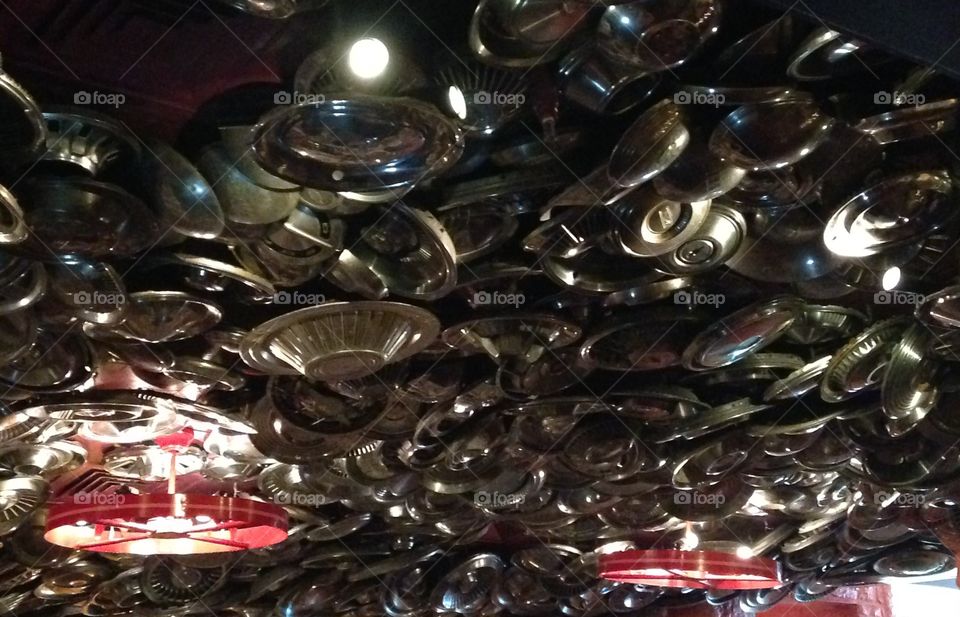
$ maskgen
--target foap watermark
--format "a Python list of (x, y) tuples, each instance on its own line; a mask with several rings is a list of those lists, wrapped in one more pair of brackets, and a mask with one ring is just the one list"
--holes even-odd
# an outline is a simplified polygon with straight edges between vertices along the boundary
[(902, 305), (915, 306), (921, 304), (925, 301), (926, 297), (922, 294), (912, 292), (892, 290), (877, 291), (874, 295), (874, 303), (880, 305)]
[(274, 502), (280, 505), (285, 505), (305, 507), (316, 507), (325, 505), (329, 503), (329, 499), (323, 495), (318, 493), (283, 492), (282, 491), (274, 497)]
[(679, 491), (674, 494), (674, 503), (678, 505), (711, 506), (719, 508), (725, 503), (726, 497), (722, 494), (703, 493), (695, 490), (693, 491)]
[(76, 91), (73, 98), (75, 105), (84, 105), (109, 106), (118, 108), (126, 103), (126, 95), (119, 93), (108, 93), (96, 91), (91, 92), (87, 91)]
[(472, 303), (475, 306), (511, 306), (517, 308), (525, 303), (525, 296), (521, 293), (505, 293), (494, 291), (479, 291), (474, 293)]
[(708, 105), (718, 107), (725, 104), (725, 95), (721, 93), (713, 92), (692, 91), (680, 90), (674, 93), (674, 103), (680, 105)]
[(296, 91), (279, 91), (274, 94), (274, 105), (281, 105), (319, 104), (326, 101), (326, 95), (314, 93), (303, 93)]
[(674, 303), (678, 305), (697, 306), (711, 306), (718, 308), (725, 303), (725, 294), (708, 294), (696, 291), (691, 291), (683, 290), (674, 293)]
[(519, 494), (479, 491), (474, 494), (474, 502), (478, 507), (487, 508), (504, 508), (522, 504), (524, 501), (524, 496)]
[(883, 105), (894, 105), (898, 106), (905, 105), (922, 105), (927, 101), (923, 94), (918, 93), (877, 91), (874, 95), (874, 104)]
[(297, 291), (278, 291), (273, 296), (272, 303), (278, 305), (287, 305), (310, 306), (320, 304), (326, 302), (326, 296), (322, 294), (305, 293)]
[(80, 505), (111, 506), (115, 506), (124, 504), (126, 500), (124, 494), (95, 492), (87, 492), (81, 491), (72, 495), (73, 504)]
[(920, 507), (926, 502), (926, 498), (923, 494), (892, 492), (881, 491), (874, 493), (874, 504), (883, 507), (895, 506), (908, 507)]
[(519, 107), (525, 104), (526, 98), (523, 93), (504, 93), (496, 91), (490, 92), (481, 90), (475, 93), (473, 97), (474, 104), (483, 105), (494, 105)]
[(126, 298), (125, 294), (119, 293), (108, 293), (97, 291), (78, 291), (71, 296), (76, 305), (85, 306), (120, 306), (126, 303)]

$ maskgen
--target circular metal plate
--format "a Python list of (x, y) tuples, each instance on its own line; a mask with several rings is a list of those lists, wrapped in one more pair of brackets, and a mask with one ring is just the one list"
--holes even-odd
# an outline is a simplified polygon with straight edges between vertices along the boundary
[(955, 191), (953, 180), (943, 170), (903, 175), (886, 180), (866, 190), (844, 204), (830, 216), (823, 234), (823, 241), (833, 253), (846, 257), (868, 257), (889, 249), (903, 246), (921, 240), (946, 225), (958, 215), (953, 207)]
[(56, 261), (59, 255), (78, 255), (96, 258), (107, 257), (129, 257), (152, 247), (159, 236), (159, 227), (153, 214), (142, 201), (115, 185), (79, 178), (31, 178), (18, 185), (18, 194), (29, 206), (24, 213), (32, 238), (22, 247), (39, 260)]
[(443, 172), (459, 160), (463, 147), (462, 134), (456, 126), (432, 106), (411, 99), (356, 96), (351, 98), (280, 107), (266, 115), (253, 130), (253, 147), (259, 162), (269, 171), (292, 182), (310, 187), (335, 191), (364, 192), (411, 185)]
[(456, 249), (453, 241), (436, 217), (426, 211), (410, 208), (400, 203), (396, 203), (378, 213), (377, 221), (363, 230), (360, 241), (352, 247), (354, 254), (363, 262), (384, 282), (389, 290), (399, 296), (422, 300), (433, 300), (449, 294), (456, 284)]
[(268, 374), (300, 374), (320, 380), (351, 379), (372, 373), (386, 364), (398, 361), (422, 350), (431, 344), (439, 332), (439, 323), (431, 313), (413, 306), (390, 302), (331, 302), (294, 311), (260, 325), (249, 332), (242, 342), (240, 355), (249, 366)]
[(165, 291), (148, 291), (128, 294), (126, 316), (123, 322), (115, 326), (103, 326), (89, 322), (84, 324), (84, 333), (93, 338), (109, 341), (114, 340), (130, 340), (148, 343), (157, 343), (181, 340), (201, 334), (217, 325), (222, 317), (222, 310), (211, 302), (183, 292)]
[(617, 184), (623, 187), (634, 187), (652, 179), (671, 165), (684, 151), (690, 140), (690, 135), (682, 109), (671, 100), (665, 99), (644, 112), (626, 131), (611, 155), (607, 171), (611, 179)]
[(771, 300), (750, 306), (740, 310), (715, 323), (699, 334), (684, 351), (682, 362), (687, 369), (700, 371), (730, 365), (747, 356), (768, 346), (784, 334), (801, 314), (803, 309), (803, 302), (797, 298), (787, 297), (778, 297)]
[(779, 102), (745, 106), (739, 108), (726, 117), (714, 131), (710, 139), (710, 150), (723, 160), (728, 161), (740, 168), (756, 171), (774, 169), (795, 163), (806, 156), (828, 137), (834, 121), (822, 113), (811, 100), (788, 100)]

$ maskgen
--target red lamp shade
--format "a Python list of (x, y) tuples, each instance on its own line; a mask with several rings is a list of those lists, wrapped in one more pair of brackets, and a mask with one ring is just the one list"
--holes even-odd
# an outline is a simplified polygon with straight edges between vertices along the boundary
[(779, 579), (777, 561), (767, 558), (754, 556), (743, 558), (733, 554), (714, 551), (634, 550), (599, 555), (599, 577), (611, 580), (642, 585), (677, 588), (739, 590), (771, 588), (782, 584)]
[(101, 552), (147, 555), (216, 553), (260, 548), (286, 540), (288, 523), (286, 512), (278, 506), (248, 499), (193, 494), (165, 493), (135, 495), (119, 494), (84, 494), (80, 493), (50, 507), (44, 538), (51, 543), (69, 548)]

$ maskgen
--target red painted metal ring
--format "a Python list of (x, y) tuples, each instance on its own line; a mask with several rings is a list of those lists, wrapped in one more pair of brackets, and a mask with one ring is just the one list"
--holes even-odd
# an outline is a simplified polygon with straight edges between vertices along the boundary
[(776, 587), (782, 584), (778, 576), (778, 565), (775, 560), (756, 556), (742, 558), (733, 554), (714, 551), (689, 551), (658, 549), (626, 551), (599, 556), (599, 573), (601, 578), (617, 581), (643, 585), (678, 588), (737, 590), (762, 589)]
[[(48, 511), (45, 538), (48, 542), (70, 548), (115, 553), (148, 554), (185, 554), (231, 551), (265, 547), (283, 541), (287, 535), (288, 520), (286, 512), (279, 506), (249, 499), (195, 494), (88, 494), (78, 493), (51, 505)], [(164, 518), (179, 519), (183, 524), (177, 530), (159, 532), (147, 529), (153, 521)]]

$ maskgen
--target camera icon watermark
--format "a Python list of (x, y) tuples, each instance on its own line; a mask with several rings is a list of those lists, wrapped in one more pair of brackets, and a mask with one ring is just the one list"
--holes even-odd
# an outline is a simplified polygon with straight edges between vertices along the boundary
[(283, 491), (274, 496), (274, 500), (276, 504), (303, 507), (316, 507), (328, 504), (329, 500), (323, 494), (311, 493), (289, 492)]
[(314, 93), (303, 93), (295, 91), (279, 91), (274, 94), (274, 105), (281, 105), (319, 104), (326, 102), (326, 95)]
[(911, 493), (889, 492), (880, 490), (876, 492), (873, 497), (874, 505), (882, 507), (898, 506), (901, 507), (918, 507), (923, 506), (926, 501), (926, 497), (921, 494)]
[(79, 291), (71, 295), (74, 304), (81, 306), (123, 306), (126, 302), (126, 298), (125, 294), (119, 293), (108, 293), (97, 291)]
[(491, 509), (506, 508), (522, 504), (524, 501), (524, 496), (519, 494), (493, 492), (481, 491), (477, 491), (474, 495), (474, 502), (477, 507)]
[(278, 305), (283, 305), (310, 306), (325, 303), (327, 298), (324, 294), (304, 293), (297, 291), (277, 291), (272, 298), (272, 303)]
[(72, 495), (72, 502), (77, 505), (112, 506), (123, 505), (126, 500), (125, 495), (116, 493), (87, 492), (81, 491)]
[(908, 105), (923, 105), (926, 101), (925, 95), (919, 93), (915, 93), (878, 91), (874, 93), (874, 104), (881, 105), (893, 105), (897, 106)]
[(521, 293), (505, 293), (494, 291), (478, 291), (473, 294), (471, 304), (474, 306), (510, 306), (518, 308), (525, 303), (525, 295)]
[(675, 104), (682, 105), (707, 105), (715, 107), (719, 107), (724, 105), (726, 101), (725, 95), (721, 93), (679, 90), (674, 93), (673, 100)]
[(725, 294), (707, 294), (696, 291), (682, 290), (674, 293), (674, 303), (678, 305), (695, 306), (710, 306), (718, 308), (725, 303)]
[(126, 95), (119, 93), (107, 93), (96, 91), (91, 92), (87, 91), (78, 91), (74, 93), (73, 101), (75, 105), (80, 105), (87, 106), (91, 105), (100, 106), (108, 106), (118, 108), (126, 103)]
[(726, 502), (726, 497), (722, 494), (703, 493), (698, 491), (679, 491), (674, 494), (674, 503), (678, 505), (709, 506), (719, 508)]
[(911, 292), (890, 290), (876, 292), (873, 299), (875, 304), (882, 305), (898, 305), (915, 306), (923, 303), (927, 298), (922, 294)]
[(481, 90), (474, 93), (473, 100), (474, 104), (483, 105), (494, 105), (519, 107), (525, 104), (526, 100), (526, 96), (522, 93), (504, 93), (495, 91), (491, 92)]

